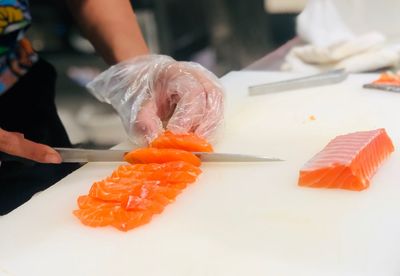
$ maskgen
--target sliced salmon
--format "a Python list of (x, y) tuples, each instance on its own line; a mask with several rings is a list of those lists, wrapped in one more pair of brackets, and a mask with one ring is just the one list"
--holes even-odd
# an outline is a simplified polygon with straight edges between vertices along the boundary
[(87, 196), (81, 196), (78, 200), (78, 202), (80, 209), (72, 211), (74, 215), (79, 218), (81, 222), (85, 225), (93, 227), (98, 227), (111, 225), (121, 230), (125, 231), (132, 228), (149, 222), (152, 215), (161, 213), (165, 205), (165, 201), (170, 202), (170, 200), (164, 199), (157, 196), (149, 198), (151, 199), (142, 198), (135, 196), (127, 196), (127, 202), (121, 203), (108, 201), (104, 201)]
[(139, 197), (132, 195), (130, 196), (129, 196), (124, 204), (124, 206), (125, 210), (130, 211), (148, 211), (154, 214), (158, 214), (162, 212), (164, 208), (165, 204), (163, 204), (153, 199), (148, 199)]
[(176, 135), (168, 132), (154, 142), (153, 147), (137, 149), (127, 154), (124, 159), (131, 164), (120, 165), (110, 176), (93, 184), (87, 196), (78, 197), (78, 210), (73, 211), (74, 215), (78, 217), (83, 224), (94, 227), (111, 225), (122, 231), (127, 231), (151, 221), (153, 215), (161, 213), (168, 204), (172, 203), (187, 185), (194, 182), (201, 173), (200, 164), (200, 159), (189, 151), (212, 151), (212, 147), (206, 141), (192, 135)]
[(337, 188), (358, 191), (365, 189), (369, 186), (372, 177), (385, 159), (395, 150), (391, 140), (384, 129), (377, 129), (377, 130), (357, 132), (339, 136), (334, 139), (321, 151), (308, 161), (300, 171), (299, 182), (297, 183), (301, 186), (320, 188)]
[(214, 147), (204, 139), (198, 136), (193, 133), (175, 134), (170, 131), (165, 131), (165, 132), (152, 141), (149, 146), (157, 148), (164, 148), (179, 149), (192, 152), (212, 152)]
[[(161, 181), (171, 183), (179, 183), (183, 182), (188, 183), (192, 183), (197, 179), (197, 175), (184, 171), (174, 171), (170, 172), (166, 171), (155, 171), (153, 172), (132, 172), (130, 177), (135, 180), (138, 181)], [(123, 180), (122, 178), (121, 181)]]
[(99, 200), (93, 198), (89, 196), (80, 196), (78, 199), (78, 205), (80, 209), (73, 211), (73, 214), (80, 219), (81, 222), (85, 225), (93, 227), (97, 227), (111, 225), (114, 220), (114, 214), (117, 209), (121, 208), (120, 204), (115, 202), (106, 202)]
[[(140, 190), (143, 185), (144, 181), (132, 180), (125, 183), (122, 181), (117, 182), (105, 181), (99, 181), (94, 183), (91, 188), (89, 192), (89, 196), (93, 198), (100, 199), (106, 201), (112, 201), (121, 202), (127, 199), (131, 195), (139, 194)], [(158, 181), (151, 181), (156, 183)]]
[(74, 215), (79, 218), (81, 222), (85, 225), (93, 227), (100, 227), (107, 226), (112, 224), (114, 220), (114, 218), (113, 214), (116, 208), (121, 208), (116, 206), (110, 207), (99, 206), (95, 208), (80, 209), (72, 211)]
[(116, 211), (114, 215), (114, 220), (112, 224), (113, 226), (122, 231), (127, 231), (150, 222), (153, 215), (154, 214), (148, 211), (128, 211), (122, 208), (121, 208)]
[(144, 173), (160, 171), (165, 172), (185, 171), (186, 172), (194, 175), (198, 175), (202, 172), (200, 168), (191, 164), (187, 162), (181, 161), (173, 161), (175, 162), (170, 162), (158, 164), (159, 163), (139, 164), (129, 164), (120, 166), (112, 173), (112, 177), (122, 178), (125, 177), (130, 177), (140, 172), (144, 172)]
[(395, 85), (400, 85), (400, 76), (399, 74), (395, 74), (391, 72), (384, 72), (386, 73), (382, 73), (377, 80), (373, 81), (374, 84), (378, 84)]
[(133, 164), (138, 163), (162, 163), (178, 161), (183, 161), (187, 162), (196, 166), (200, 166), (201, 162), (199, 158), (195, 155), (189, 152), (183, 150), (175, 149), (169, 149), (147, 148), (140, 148), (130, 152), (125, 155), (124, 159), (128, 162)]
[(121, 176), (116, 177), (114, 171), (113, 176), (109, 177), (104, 180), (96, 182), (93, 184), (89, 192), (89, 196), (106, 201), (116, 201), (121, 202), (126, 200), (129, 196), (134, 195), (138, 196), (143, 193), (143, 188), (153, 187), (152, 191), (157, 188), (159, 193), (161, 191), (161, 187), (166, 187), (163, 189), (172, 189), (180, 191), (187, 186), (187, 184), (194, 182), (198, 175), (185, 171), (134, 171), (127, 175), (120, 177)]
[(162, 203), (163, 199), (159, 199), (156, 195), (161, 195), (168, 199), (171, 203), (174, 199), (175, 201), (176, 196), (180, 194), (182, 190), (171, 186), (163, 186), (148, 185), (144, 186), (145, 190), (146, 188), (147, 198), (151, 199), (155, 199), (156, 201), (160, 201), (160, 203)]

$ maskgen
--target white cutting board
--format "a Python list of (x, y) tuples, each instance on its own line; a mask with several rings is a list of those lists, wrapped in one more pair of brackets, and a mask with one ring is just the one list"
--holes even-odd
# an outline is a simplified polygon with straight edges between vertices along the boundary
[[(336, 135), (354, 131), (385, 127), (398, 149), (400, 134), (400, 94), (362, 89), (360, 85), (374, 79), (377, 75), (354, 75), (343, 83), (330, 86), (252, 97), (247, 97), (247, 86), (293, 77), (289, 74), (260, 72), (232, 72), (222, 79), (227, 91), (227, 118), (216, 149), (220, 151), (272, 155), (288, 160), (279, 163), (203, 164), (202, 168), (204, 172), (196, 183), (186, 189), (162, 214), (155, 217), (150, 224), (126, 233), (110, 228), (93, 229), (83, 226), (71, 213), (76, 206), (75, 200), (81, 194), (87, 193), (93, 181), (103, 178), (116, 168), (116, 163), (88, 164), (11, 213), (0, 218), (0, 275), (73, 275), (77, 276), (142, 275), (184, 276), (197, 275), (365, 275), (400, 275), (400, 154), (395, 152), (374, 177), (370, 188), (362, 192), (301, 188), (297, 186), (298, 171), (302, 165)], [(317, 120), (308, 119), (312, 114)]]

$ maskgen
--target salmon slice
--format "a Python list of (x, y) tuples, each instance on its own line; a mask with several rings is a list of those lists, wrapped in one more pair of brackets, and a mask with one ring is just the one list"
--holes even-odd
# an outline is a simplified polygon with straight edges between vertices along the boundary
[(134, 210), (135, 211), (148, 211), (154, 214), (158, 214), (162, 212), (166, 204), (160, 203), (160, 202), (156, 200), (152, 200), (131, 195), (127, 199), (127, 200), (124, 204), (124, 206), (125, 210), (130, 211)]
[(170, 183), (158, 181), (150, 181), (134, 182), (137, 184), (129, 185), (125, 185), (118, 183), (113, 183), (105, 181), (99, 181), (94, 184), (91, 188), (89, 192), (89, 197), (105, 201), (118, 202), (124, 202), (128, 200), (132, 196), (145, 199), (154, 199), (156, 194), (164, 196), (169, 201), (165, 202), (163, 198), (160, 203), (164, 205), (168, 204), (172, 200), (174, 200), (177, 195), (181, 193), (181, 190), (188, 184), (183, 184), (180, 182), (176, 183)]
[(373, 81), (374, 84), (379, 84), (396, 85), (400, 85), (400, 76), (399, 74), (395, 74), (391, 72), (384, 72), (386, 73), (382, 73), (377, 80)]
[(162, 212), (165, 206), (165, 204), (163, 204), (155, 200), (145, 199), (147, 198), (142, 198), (134, 196), (129, 196), (125, 204), (124, 205), (125, 210), (132, 211), (132, 210), (139, 211), (148, 211), (154, 214), (158, 214)]
[(371, 179), (383, 161), (395, 150), (391, 140), (384, 129), (377, 129), (377, 130), (357, 132), (339, 136), (334, 139), (320, 152), (315, 155), (312, 159), (308, 161), (300, 171), (299, 182), (297, 183), (301, 186), (320, 188), (337, 188), (358, 191), (365, 189), (369, 186)]
[(157, 148), (168, 148), (179, 149), (192, 152), (213, 152), (213, 146), (204, 139), (198, 136), (193, 133), (175, 134), (170, 131), (165, 131), (165, 132), (152, 141), (149, 146)]
[(81, 195), (83, 196), (79, 196), (77, 202), (78, 202), (78, 206), (80, 209), (99, 208), (103, 208), (110, 207), (119, 206), (121, 205), (117, 202), (113, 201), (108, 202), (94, 198), (90, 196), (86, 195)]
[(121, 208), (119, 203), (113, 202), (106, 202), (99, 200), (93, 198), (89, 196), (80, 196), (78, 199), (78, 205), (80, 209), (73, 211), (73, 214), (85, 225), (93, 227), (97, 227), (111, 225), (114, 220), (114, 214), (117, 209)]
[(76, 217), (78, 217), (83, 224), (92, 227), (102, 227), (110, 225), (113, 223), (114, 219), (113, 213), (116, 207), (115, 206), (110, 208), (102, 207), (91, 208), (74, 210), (73, 213)]
[[(188, 183), (192, 183), (197, 179), (197, 175), (194, 175), (185, 171), (176, 171), (168, 172), (160, 171), (156, 171), (154, 172), (132, 172), (130, 176), (130, 181), (161, 181), (169, 183), (182, 183), (180, 182)], [(120, 180), (123, 181), (123, 179)]]
[[(135, 193), (131, 194), (131, 196), (135, 196), (141, 198), (153, 200), (157, 201), (165, 206), (171, 202), (175, 199), (177, 195), (181, 193), (181, 189), (178, 189), (174, 187), (168, 186), (163, 186), (155, 185), (150, 182), (146, 183), (144, 183)], [(160, 197), (157, 196), (162, 196)]]
[[(107, 181), (103, 181), (95, 182), (92, 186), (89, 192), (89, 196), (93, 198), (100, 199), (104, 201), (112, 201), (121, 202), (127, 199), (130, 195), (139, 194), (140, 190), (143, 185), (144, 181), (132, 180), (127, 183), (122, 182), (124, 181), (115, 182)], [(158, 184), (158, 182), (153, 180), (154, 184)]]
[(140, 148), (130, 152), (125, 155), (124, 160), (132, 164), (139, 163), (163, 163), (177, 161), (184, 161), (196, 166), (200, 166), (201, 162), (199, 158), (190, 152), (182, 150), (176, 149), (169, 149), (147, 148)]
[(149, 186), (144, 186), (148, 195), (147, 198), (157, 200), (155, 201), (160, 201), (161, 204), (164, 200), (157, 197), (159, 195), (160, 195), (166, 198), (171, 202), (175, 200), (176, 196), (180, 194), (182, 190), (174, 187), (157, 186), (153, 185), (147, 185)]
[[(168, 187), (171, 189), (183, 190), (189, 183), (193, 183), (197, 178), (198, 174), (198, 170), (180, 171), (169, 171), (165, 170), (149, 171), (130, 171), (128, 175), (126, 166), (122, 167), (120, 166), (117, 170), (113, 172), (112, 176), (100, 181), (94, 183), (89, 192), (89, 196), (106, 201), (114, 201), (121, 202), (126, 200), (131, 195), (139, 195), (141, 187), (151, 185), (155, 187), (160, 186)], [(178, 169), (182, 168), (182, 161), (179, 166), (173, 166)], [(185, 163), (191, 167), (198, 168), (190, 164)], [(123, 175), (117, 172), (121, 170), (123, 171)]]
[(125, 177), (130, 177), (140, 172), (146, 172), (144, 173), (161, 171), (166, 172), (184, 171), (193, 175), (198, 175), (202, 172), (200, 168), (191, 164), (187, 162), (181, 161), (176, 161), (174, 162), (170, 162), (159, 164), (155, 163), (143, 164), (135, 164), (121, 165), (112, 173), (112, 177), (122, 178)]
[(115, 218), (112, 224), (113, 226), (122, 231), (127, 231), (150, 222), (153, 215), (151, 212), (147, 211), (128, 211), (122, 208), (121, 208), (116, 211), (114, 215)]
[(111, 225), (121, 230), (126, 231), (135, 227), (146, 223), (150, 221), (152, 215), (161, 213), (166, 204), (163, 205), (160, 200), (150, 199), (152, 200), (136, 197), (128, 197), (129, 201), (128, 210), (121, 204), (117, 202), (108, 202), (93, 198), (89, 196), (80, 196), (78, 199), (78, 204), (80, 209), (72, 211), (74, 215), (79, 218), (81, 222), (85, 225), (93, 227), (99, 227)]
[(135, 182), (138, 184), (130, 185), (121, 185), (117, 183), (110, 185), (110, 182), (104, 182), (100, 181), (95, 183), (91, 188), (89, 192), (89, 196), (93, 198), (98, 199), (105, 201), (122, 202), (126, 200), (130, 196), (140, 196), (145, 198), (149, 191), (156, 191), (161, 194), (167, 195), (168, 198), (175, 198), (175, 196), (181, 192), (182, 188), (187, 186), (187, 184), (177, 183), (170, 183), (158, 181), (149, 181)]
[(148, 223), (151, 219), (153, 213), (147, 210), (143, 211), (128, 211), (118, 205), (116, 205), (111, 208), (103, 206), (94, 207), (83, 209), (76, 210), (73, 212), (75, 216), (77, 216), (83, 224), (92, 227), (102, 227), (111, 225), (122, 231), (127, 231), (138, 226)]

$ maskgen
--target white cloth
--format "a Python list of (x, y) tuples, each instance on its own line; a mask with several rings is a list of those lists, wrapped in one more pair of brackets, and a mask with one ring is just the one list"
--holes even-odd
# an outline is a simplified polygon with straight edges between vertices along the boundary
[[(363, 0), (364, 5), (361, 5), (359, 0), (347, 0), (347, 7), (342, 6), (346, 12), (341, 9), (340, 0), (310, 0), (304, 10), (297, 18), (297, 34), (307, 45), (295, 47), (288, 53), (281, 70), (308, 72), (318, 72), (330, 69), (336, 69), (343, 68), (350, 72), (361, 72), (375, 70), (381, 68), (394, 66), (398, 63), (400, 58), (399, 51), (400, 40), (396, 39), (397, 35), (392, 29), (387, 33), (381, 31), (377, 23), (376, 26), (379, 31), (375, 31), (372, 25), (360, 31), (359, 25), (359, 21), (362, 20), (357, 13), (359, 7), (363, 7), (364, 14), (371, 0)], [(346, 16), (347, 10), (352, 8), (358, 19), (350, 24), (351, 20), (343, 20)], [(387, 36), (390, 36), (392, 42), (388, 43)], [(382, 2), (392, 2), (392, 0), (383, 0)], [(394, 22), (398, 21), (396, 17)], [(363, 19), (368, 21), (368, 18)]]

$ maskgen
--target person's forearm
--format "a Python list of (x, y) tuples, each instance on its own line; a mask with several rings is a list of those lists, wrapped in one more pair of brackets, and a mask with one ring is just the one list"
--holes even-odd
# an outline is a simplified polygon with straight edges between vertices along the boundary
[(75, 17), (84, 35), (89, 39), (96, 49), (98, 53), (102, 56), (107, 63), (114, 64), (119, 62), (139, 55), (148, 54), (149, 50), (144, 40), (129, 0), (67, 0), (72, 13)]

